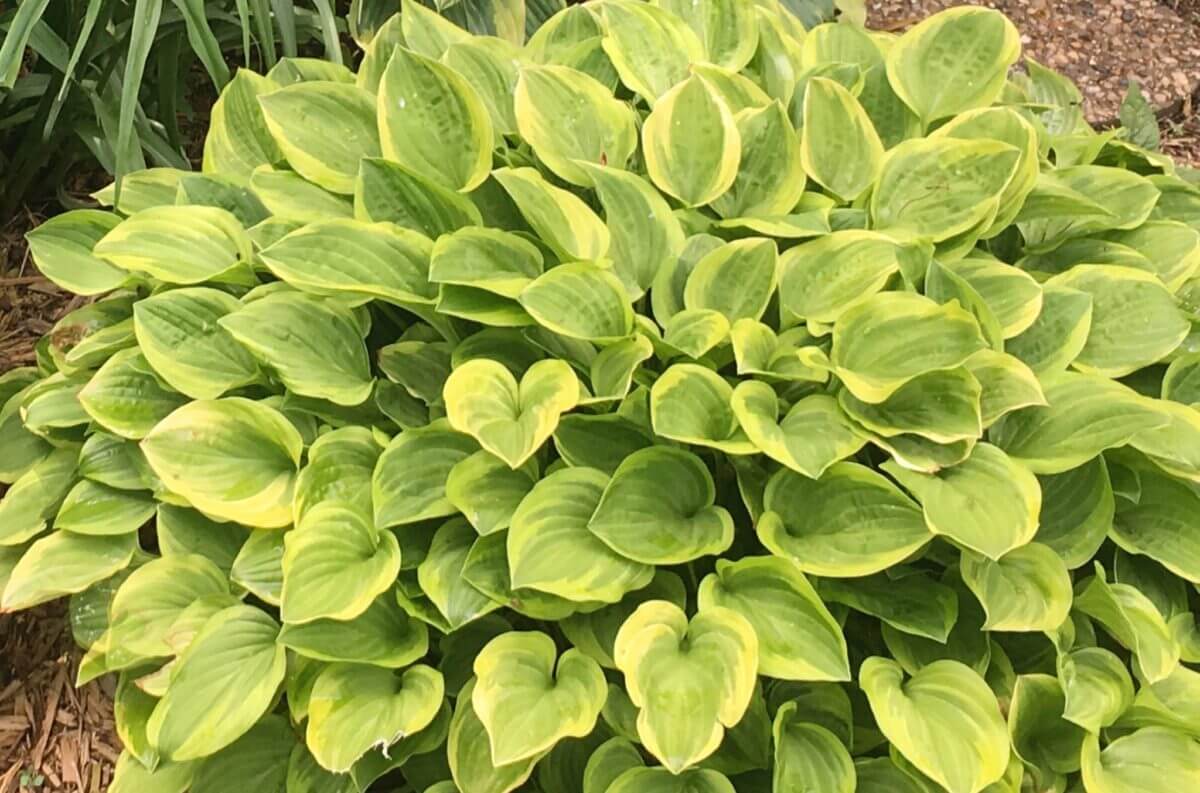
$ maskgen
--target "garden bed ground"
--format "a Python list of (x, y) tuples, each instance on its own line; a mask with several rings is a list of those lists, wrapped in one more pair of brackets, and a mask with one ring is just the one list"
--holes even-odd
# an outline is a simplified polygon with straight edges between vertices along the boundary
[[(1150, 99), (1163, 110), (1164, 149), (1182, 163), (1200, 168), (1200, 0), (991, 0), (985, 4), (1006, 12), (1022, 31), (1027, 53), (1075, 79), (1084, 91), (1087, 117), (1097, 124), (1113, 120), (1130, 77), (1137, 79)], [(110, 684), (95, 682), (77, 691), (72, 685), (79, 656), (69, 636), (62, 605), (51, 605), (20, 614), (0, 615), (0, 793), (101, 793), (106, 789), (119, 748), (112, 724)], [(33, 344), (64, 314), (81, 304), (81, 300), (62, 292), (39, 276), (29, 257), (22, 235), (42, 220), (44, 211), (24, 210), (0, 229), (0, 372), (34, 362)], [(872, 26), (898, 31), (947, 6), (964, 4), (959, 0), (868, 0)]]

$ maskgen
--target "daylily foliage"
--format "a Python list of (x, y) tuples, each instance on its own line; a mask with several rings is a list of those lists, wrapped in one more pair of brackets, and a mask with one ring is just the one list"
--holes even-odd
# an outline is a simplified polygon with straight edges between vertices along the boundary
[(1184, 792), (1200, 787), (1200, 190), (1166, 158), (1083, 122), (1074, 86), (1033, 62), (1018, 71), (1019, 34), (999, 12), (972, 6), (940, 13), (898, 37), (836, 22), (807, 29), (777, 0), (599, 0), (560, 11), (527, 38), (509, 16), (521, 3), (477, 3), (500, 36), (474, 36), (413, 1), (378, 30), (357, 71), (299, 60), (266, 76), (239, 70), (214, 108), (202, 173), (142, 170), (98, 196), (109, 209), (68, 211), (29, 234), (34, 258), (49, 279), (94, 301), (66, 316), (38, 347), (38, 365), (0, 376), (0, 585), (6, 610), (70, 595), (73, 634), (87, 650), (79, 678), (118, 674), (116, 725), (125, 745), (113, 793), (428, 791), (578, 793)]

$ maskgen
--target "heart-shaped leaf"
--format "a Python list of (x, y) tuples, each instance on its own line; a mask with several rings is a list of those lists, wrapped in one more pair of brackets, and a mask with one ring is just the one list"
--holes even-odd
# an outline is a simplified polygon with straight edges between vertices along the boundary
[(688, 620), (682, 609), (667, 601), (650, 601), (641, 605), (625, 622), (618, 634), (613, 654), (618, 668), (623, 672), (630, 699), (638, 707), (637, 732), (645, 747), (675, 775), (709, 756), (717, 749), (726, 730), (739, 722), (753, 693), (758, 660), (758, 643), (752, 626), (739, 613), (716, 606)]
[(613, 474), (587, 526), (589, 530), (622, 556), (647, 564), (678, 564), (725, 550), (733, 540), (734, 527), (732, 518), (724, 508), (714, 506), (715, 490), (711, 475), (699, 457), (680, 449), (657, 446), (635, 452), (624, 459)]
[(456, 368), (445, 383), (444, 396), (448, 418), (452, 427), (475, 438), (483, 448), (505, 461), (514, 470), (527, 461), (553, 433), (561, 415), (575, 406), (579, 398), (579, 381), (569, 365), (562, 361), (540, 361), (529, 368), (518, 383), (506, 367), (494, 360), (474, 359)]
[(586, 736), (594, 726), (607, 695), (606, 681), (598, 664), (577, 650), (569, 650), (556, 659), (556, 649), (550, 637), (540, 632), (509, 632), (493, 639), (475, 656), (474, 669), (477, 679), (471, 702), (489, 737), (493, 763), (501, 766), (541, 755), (564, 738)]

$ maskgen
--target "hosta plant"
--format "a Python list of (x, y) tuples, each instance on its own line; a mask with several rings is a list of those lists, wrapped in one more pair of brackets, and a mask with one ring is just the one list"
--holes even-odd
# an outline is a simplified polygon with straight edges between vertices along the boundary
[(414, 791), (432, 793), (1148, 792), (1200, 790), (1200, 332), (1200, 192), (1164, 157), (1084, 123), (1072, 84), (1020, 55), (1019, 33), (999, 12), (971, 7), (941, 13), (897, 37), (841, 23), (806, 28), (774, 0), (602, 0), (556, 13), (522, 45), (469, 34), (414, 2), (380, 28), (356, 73), (298, 68), (282, 81), (239, 70), (215, 107), (201, 174), (148, 169), (98, 196), (112, 208), (68, 212), (29, 234), (37, 265), (60, 286), (97, 299), (64, 318), (40, 346), (39, 366), (5, 374), (0, 422), (0, 581), (9, 611), (70, 594), (73, 633), (87, 650), (79, 679), (117, 674), (116, 725), (125, 746), (113, 793)]

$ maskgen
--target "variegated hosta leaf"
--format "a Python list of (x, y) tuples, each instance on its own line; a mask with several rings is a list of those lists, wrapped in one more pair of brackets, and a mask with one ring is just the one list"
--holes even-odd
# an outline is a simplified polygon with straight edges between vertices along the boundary
[(696, 364), (676, 364), (661, 375), (652, 388), (650, 398), (651, 421), (656, 434), (677, 441), (713, 447), (731, 454), (752, 454), (755, 448), (740, 427), (731, 404), (733, 389), (722, 377), (710, 369)]
[(370, 375), (368, 353), (352, 310), (341, 303), (297, 293), (280, 292), (249, 303), (219, 319), (218, 324), (268, 368), (294, 393), (349, 406), (360, 404), (370, 395), (374, 382)]
[(944, 660), (928, 665), (905, 682), (902, 668), (892, 660), (871, 656), (860, 668), (860, 683), (882, 732), (901, 755), (923, 773), (953, 793), (977, 793), (1002, 777), (1008, 764), (1010, 748), (1008, 733), (994, 695), (980, 676), (960, 662)]
[(1185, 734), (1163, 727), (1148, 727), (1117, 739), (1101, 750), (1098, 736), (1090, 735), (1084, 739), (1081, 758), (1082, 777), (1087, 790), (1102, 793), (1116, 793), (1121, 790), (1130, 793), (1149, 793), (1161, 790), (1183, 790), (1196, 785), (1200, 780), (1200, 744)]
[(637, 133), (634, 116), (629, 106), (616, 99), (607, 88), (588, 75), (563, 66), (529, 66), (521, 69), (514, 96), (516, 119), (520, 134), (555, 174), (571, 183), (587, 186), (593, 183), (589, 172), (575, 161), (595, 164), (622, 170), (637, 146)]
[(51, 218), (28, 233), (29, 248), (39, 271), (60, 287), (80, 295), (101, 294), (125, 285), (130, 277), (129, 273), (93, 255), (93, 246), (122, 221), (116, 214), (99, 210), (79, 209)]
[(1134, 653), (1139, 676), (1151, 684), (1169, 676), (1178, 664), (1180, 649), (1163, 616), (1151, 600), (1141, 591), (1127, 584), (1107, 582), (1103, 567), (1096, 563), (1095, 575), (1076, 586), (1075, 608), (1092, 619), (1122, 645)]
[(234, 75), (212, 107), (209, 132), (204, 143), (203, 170), (232, 180), (239, 185), (247, 186), (254, 169), (262, 165), (273, 165), (284, 157), (268, 127), (258, 98), (279, 88), (273, 81), (242, 67)]
[(760, 540), (772, 553), (794, 560), (803, 571), (816, 575), (843, 578), (864, 576), (879, 572), (903, 560), (927, 544), (933, 537), (920, 508), (884, 476), (856, 463), (842, 462), (833, 465), (815, 480), (788, 470), (778, 471), (767, 484), (763, 502), (766, 510), (756, 526)]
[(581, 261), (557, 266), (546, 272), (524, 288), (518, 298), (520, 305), (540, 325), (553, 332), (572, 338), (593, 341), (613, 341), (628, 336), (633, 330), (633, 314), (626, 291), (619, 278), (608, 268), (599, 263)]
[(375, 98), (366, 91), (353, 85), (319, 80), (299, 82), (260, 95), (258, 99), (268, 130), (292, 169), (309, 181), (333, 193), (345, 195), (353, 194), (360, 158), (380, 155), (380, 136), (376, 126)]
[(475, 89), (457, 72), (445, 65), (404, 47), (396, 47), (380, 81), (377, 108), (381, 148), (385, 156), (453, 190), (471, 191), (485, 179), (490, 169), (493, 129), (490, 114)]
[(259, 378), (259, 369), (250, 352), (240, 345), (217, 320), (241, 308), (240, 302), (226, 292), (203, 287), (169, 290), (134, 304), (134, 327), (140, 350), (156, 373), (173, 388), (194, 399), (216, 399), (229, 390), (253, 382)]
[(26, 609), (44, 602), (82, 591), (122, 569), (130, 563), (137, 548), (136, 534), (98, 535), (79, 534), (67, 531), (57, 531), (33, 542), (8, 573), (0, 604), (6, 610)]
[(209, 619), (177, 661), (165, 694), (156, 706), (146, 727), (149, 743), (164, 757), (178, 762), (204, 757), (230, 744), (250, 729), (271, 706), (285, 673), (285, 649), (275, 641), (280, 627), (260, 609), (238, 604), (218, 612)]
[(309, 714), (306, 739), (309, 748), (321, 766), (335, 773), (345, 773), (361, 757), (374, 747), (386, 748), (407, 736), (417, 733), (431, 723), (438, 712), (444, 696), (444, 683), (441, 673), (420, 663), (402, 671), (351, 664), (334, 664), (325, 668), (316, 679), (309, 700)]
[(823, 726), (805, 721), (796, 701), (790, 701), (778, 709), (773, 726), (775, 757), (773, 776), (775, 790), (804, 789), (827, 791), (831, 793), (852, 793), (857, 789), (855, 768), (848, 750), (836, 736)]
[(1009, 67), (1018, 59), (1021, 49), (1019, 34), (1013, 24), (1002, 14), (991, 9), (963, 8), (936, 15), (916, 26), (895, 42), (887, 56), (888, 76), (894, 89), (925, 123), (990, 104), (1001, 94)]
[(630, 768), (615, 778), (607, 789), (612, 793), (705, 793), (733, 793), (735, 789), (729, 779), (716, 770), (705, 768), (692, 768), (678, 773), (662, 768)]
[(849, 680), (850, 674), (846, 643), (840, 627), (797, 565), (788, 559), (768, 556), (744, 558), (736, 562), (718, 560), (715, 572), (706, 577), (700, 585), (698, 600), (701, 612), (718, 607), (729, 608), (741, 614), (753, 627), (758, 639), (759, 650), (758, 667), (760, 673), (773, 678), (793, 680)]
[(1049, 547), (1035, 541), (1011, 550), (996, 560), (965, 552), (960, 563), (963, 580), (975, 594), (988, 616), (983, 629), (991, 631), (1040, 631), (1048, 633), (1058, 628), (1068, 616), (1072, 601), (1071, 579), (1061, 558)]
[(757, 320), (762, 317), (776, 285), (777, 257), (776, 245), (771, 239), (751, 238), (729, 243), (715, 250), (697, 262), (688, 278), (684, 292), (684, 307), (690, 310), (712, 310), (720, 312), (731, 323), (745, 318)]
[[(651, 106), (665, 99), (663, 95), (687, 77), (691, 63), (705, 60), (704, 44), (689, 25), (674, 13), (675, 9), (626, 0), (604, 4), (601, 18), (604, 32), (603, 47), (624, 84), (631, 90), (643, 96)], [(690, 10), (689, 15), (697, 12)]]
[(741, 139), (734, 117), (725, 102), (703, 78), (694, 74), (662, 95), (642, 127), (643, 155), (650, 178), (658, 188), (689, 206), (703, 206), (724, 194), (735, 182), (741, 155)]
[(126, 271), (144, 274), (168, 283), (195, 284), (211, 280), (241, 280), (244, 276), (233, 271), (251, 260), (251, 242), (238, 220), (226, 210), (213, 207), (156, 206), (142, 211), (114, 227), (94, 245), (93, 254)]
[(868, 115), (852, 94), (832, 79), (814, 78), (808, 82), (804, 97), (801, 160), (808, 175), (834, 195), (847, 202), (852, 202), (875, 182), (885, 150)]
[(444, 394), (447, 416), (452, 427), (475, 438), (483, 448), (508, 463), (512, 469), (517, 469), (527, 461), (553, 433), (561, 415), (575, 406), (579, 399), (579, 382), (571, 367), (563, 361), (541, 361), (530, 367), (518, 383), (506, 367), (491, 359), (474, 359), (455, 369), (445, 383)]
[(885, 462), (882, 467), (915, 495), (922, 504), (929, 530), (994, 560), (999, 560), (1009, 552), (1031, 541), (1037, 530), (1042, 497), (1036, 476), (997, 447), (980, 442), (965, 461), (934, 474), (924, 474), (908, 470), (893, 462)]
[(436, 422), (426, 427), (401, 431), (386, 447), (377, 461), (372, 478), (372, 499), (376, 526), (381, 528), (414, 523), (428, 519), (453, 515), (457, 509), (447, 500), (445, 490), (449, 474), (456, 464), (478, 451), (478, 445), (471, 437), (454, 431), (444, 422)]
[(575, 194), (552, 185), (534, 168), (502, 168), (493, 172), (493, 176), (516, 205), (521, 215), (547, 246), (566, 261), (601, 259), (608, 251), (611, 237), (608, 229), (594, 211)]
[(1008, 726), (1013, 749), (1026, 765), (1034, 769), (1044, 784), (1057, 776), (1078, 771), (1080, 748), (1087, 734), (1083, 729), (1063, 719), (1065, 700), (1059, 681), (1051, 675), (1030, 674), (1017, 677), (1008, 714)]
[(377, 596), (390, 589), (400, 569), (400, 548), (394, 533), (376, 528), (369, 513), (353, 506), (335, 501), (326, 501), (311, 508), (293, 530), (285, 534), (281, 619), (288, 624), (301, 624), (320, 619), (350, 620), (362, 614)]
[(565, 737), (583, 737), (592, 731), (607, 695), (605, 679), (599, 664), (576, 650), (569, 650), (558, 657), (552, 638), (541, 632), (508, 632), (490, 641), (476, 657), (474, 664), (476, 682), (470, 702), (488, 734), (493, 764), (502, 766), (540, 756)]
[(321, 661), (359, 663), (391, 668), (403, 667), (424, 656), (428, 650), (428, 633), (425, 625), (409, 616), (400, 606), (390, 588), (372, 602), (363, 613), (350, 620), (320, 619), (308, 623), (284, 625), (279, 637), (280, 643), (303, 656)]
[(508, 793), (519, 787), (530, 777), (540, 756), (524, 759), (505, 765), (498, 765), (493, 762), (488, 734), (473, 705), (473, 693), (477, 682), (472, 678), (461, 690), (457, 699), (446, 745), (446, 758), (455, 783), (460, 791), (476, 791), (480, 793)]
[(715, 606), (688, 620), (682, 609), (666, 601), (651, 601), (643, 604), (627, 619), (617, 636), (613, 657), (623, 674), (631, 701), (638, 707), (637, 732), (644, 746), (675, 775), (706, 758), (717, 749), (727, 728), (735, 726), (745, 712), (752, 694), (758, 660), (758, 641), (751, 623), (735, 611)]
[(733, 541), (734, 527), (732, 518), (723, 507), (714, 506), (715, 489), (711, 475), (701, 459), (684, 450), (657, 446), (635, 452), (624, 459), (612, 475), (586, 527), (620, 555), (645, 564), (677, 564), (726, 550)]
[(539, 481), (521, 502), (513, 516), (506, 540), (513, 587), (531, 588), (577, 602), (596, 601), (615, 603), (628, 592), (646, 586), (652, 578), (654, 568), (619, 555), (588, 529), (588, 524), (604, 495), (610, 478), (594, 468), (576, 467), (555, 471)]
[(1111, 651), (1098, 647), (1085, 647), (1060, 655), (1057, 661), (1057, 674), (1065, 696), (1063, 718), (1094, 734), (1114, 723), (1132, 704), (1134, 697), (1133, 683), (1129, 672), (1124, 663)]
[(310, 223), (283, 237), (261, 252), (260, 258), (274, 274), (299, 290), (319, 295), (342, 294), (366, 298), (379, 298), (398, 303), (432, 303), (437, 295), (436, 286), (430, 282), (430, 260), (433, 250), (432, 242), (421, 233), (386, 222), (370, 223), (346, 218)]
[(17, 478), (0, 501), (0, 546), (16, 546), (33, 539), (43, 532), (78, 479), (76, 472), (77, 449), (68, 447), (52, 451)]

